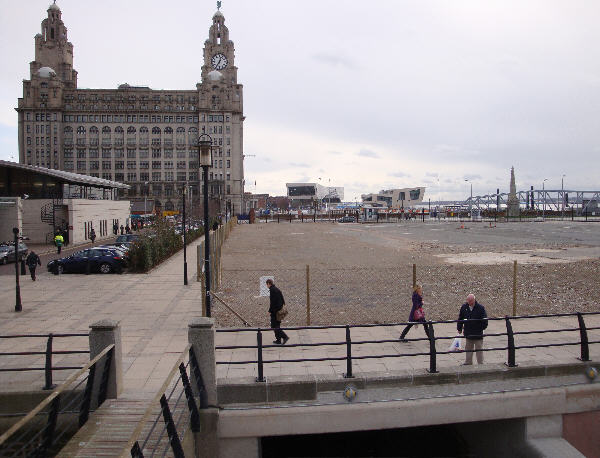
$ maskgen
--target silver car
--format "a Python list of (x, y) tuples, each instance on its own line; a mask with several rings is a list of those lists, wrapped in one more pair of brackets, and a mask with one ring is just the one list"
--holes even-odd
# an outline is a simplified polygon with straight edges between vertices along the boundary
[[(15, 262), (15, 254), (14, 243), (10, 244), (4, 244), (0, 245), (0, 264), (6, 264), (9, 262)], [(19, 261), (25, 259), (28, 253), (28, 247), (23, 243), (19, 241)]]

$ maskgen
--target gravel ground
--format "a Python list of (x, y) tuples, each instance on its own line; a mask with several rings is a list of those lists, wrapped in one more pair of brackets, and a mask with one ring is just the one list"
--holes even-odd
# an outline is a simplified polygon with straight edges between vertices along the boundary
[[(426, 316), (431, 320), (456, 319), (459, 308), (468, 293), (473, 292), (492, 317), (512, 314), (513, 258), (522, 260), (517, 269), (517, 315), (585, 311), (600, 311), (600, 224), (584, 225), (516, 223), (500, 224), (494, 228), (480, 224), (466, 225), (462, 230), (459, 224), (413, 223), (372, 225), (324, 223), (274, 223), (236, 226), (223, 248), (221, 289), (216, 293), (254, 326), (268, 326), (268, 297), (259, 297), (259, 277), (272, 274), (285, 297), (290, 312), (284, 326), (299, 326), (307, 324), (307, 264), (310, 269), (310, 313), (312, 325), (400, 322), (407, 320), (411, 305), (412, 265), (416, 264), (417, 282), (423, 285)], [(221, 304), (215, 303), (213, 312), (219, 326), (241, 326), (241, 322)]]

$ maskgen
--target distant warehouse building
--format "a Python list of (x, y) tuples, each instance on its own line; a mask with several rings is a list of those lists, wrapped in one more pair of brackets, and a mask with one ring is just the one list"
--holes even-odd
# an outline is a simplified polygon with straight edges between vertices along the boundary
[(344, 198), (344, 187), (334, 186), (324, 186), (318, 183), (286, 183), (287, 193), (291, 208), (308, 207), (313, 207), (317, 201), (318, 205), (325, 204), (333, 204), (342, 202)]
[(395, 209), (410, 208), (423, 202), (425, 187), (416, 187), (412, 188), (405, 188), (399, 189), (383, 190), (378, 193), (365, 194), (361, 195), (361, 199), (364, 204), (369, 204), (372, 206), (392, 208)]

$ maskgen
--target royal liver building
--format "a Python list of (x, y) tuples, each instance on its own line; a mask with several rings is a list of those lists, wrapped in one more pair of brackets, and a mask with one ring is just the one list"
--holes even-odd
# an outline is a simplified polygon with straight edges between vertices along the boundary
[(73, 44), (69, 42), (61, 11), (56, 4), (51, 4), (41, 25), (41, 32), (35, 36), (35, 60), (30, 63), (30, 79), (23, 82), (23, 97), (18, 99), (19, 137), (19, 157), (21, 163), (59, 169), (130, 184), (129, 198), (153, 200), (157, 211), (176, 211), (181, 204), (181, 190), (187, 185), (195, 202), (202, 176), (198, 167), (197, 137), (206, 132), (213, 140), (213, 166), (209, 171), (209, 194), (213, 203), (220, 211), (243, 212), (244, 179), (243, 164), (243, 87), (238, 83), (234, 55), (234, 44), (230, 39), (223, 14), (219, 11), (214, 14), (204, 49), (204, 63), (201, 69), (201, 82), (192, 90), (155, 90), (123, 84), (116, 89), (78, 89), (77, 72), (73, 67)]

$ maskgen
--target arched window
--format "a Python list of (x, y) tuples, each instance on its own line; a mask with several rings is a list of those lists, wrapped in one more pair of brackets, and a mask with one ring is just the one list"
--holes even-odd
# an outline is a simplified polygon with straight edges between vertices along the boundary
[(108, 126), (104, 126), (102, 129), (102, 133), (105, 134), (110, 134), (111, 132), (111, 128)]
[(72, 136), (73, 130), (71, 126), (70, 126), (66, 126), (64, 129), (64, 133), (67, 134), (71, 134)]
[(156, 135), (160, 135), (161, 134), (161, 130), (160, 128), (155, 126), (155, 127), (152, 128), (152, 134)]
[(121, 126), (117, 126), (115, 129), (115, 133), (120, 133), (121, 135), (124, 131), (122, 127)]
[(166, 127), (164, 131), (166, 135), (167, 134), (173, 134), (173, 129), (170, 127)]
[(77, 134), (80, 135), (85, 135), (86, 131), (85, 127), (83, 126), (78, 126), (77, 129)]
[(185, 144), (185, 128), (181, 127), (178, 127), (176, 131), (176, 143), (180, 145)]
[(129, 126), (127, 130), (127, 133), (130, 134), (135, 134), (136, 132), (136, 128), (133, 126)]
[(188, 133), (189, 143), (190, 145), (194, 145), (197, 143), (198, 137), (198, 130), (196, 127), (192, 127), (188, 129)]
[(92, 126), (90, 129), (90, 134), (95, 134), (96, 136), (99, 132), (98, 128), (96, 126)]
[(140, 133), (146, 133), (147, 135), (148, 131), (148, 128), (144, 126), (145, 127), (141, 127), (140, 129)]

